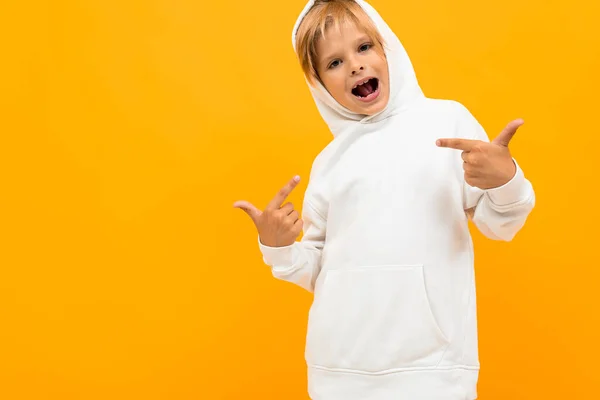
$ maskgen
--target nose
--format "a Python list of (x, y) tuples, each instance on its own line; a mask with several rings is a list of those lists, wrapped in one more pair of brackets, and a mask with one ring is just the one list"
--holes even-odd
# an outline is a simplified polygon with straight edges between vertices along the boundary
[(352, 76), (356, 75), (357, 73), (364, 70), (364, 67), (360, 65), (357, 64), (352, 66), (351, 73)]
[(356, 55), (352, 55), (352, 56), (348, 58), (348, 65), (350, 66), (351, 76), (353, 76), (360, 72), (364, 70), (364, 66), (363, 66), (360, 58), (355, 56)]

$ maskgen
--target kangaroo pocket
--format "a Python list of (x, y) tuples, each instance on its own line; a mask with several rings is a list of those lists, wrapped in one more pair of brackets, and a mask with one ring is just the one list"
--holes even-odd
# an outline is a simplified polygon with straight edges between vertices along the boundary
[(316, 296), (310, 311), (307, 336), (306, 359), (309, 365), (369, 372), (376, 372), (390, 369), (433, 366), (438, 363), (448, 342), (436, 323), (429, 304), (422, 265), (361, 267), (327, 270), (323, 286)]

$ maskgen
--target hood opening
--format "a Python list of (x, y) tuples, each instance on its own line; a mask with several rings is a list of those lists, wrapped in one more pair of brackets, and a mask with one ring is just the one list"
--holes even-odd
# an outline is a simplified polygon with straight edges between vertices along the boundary
[[(374, 23), (376, 28), (382, 36), (384, 43), (384, 51), (388, 65), (389, 79), (388, 84), (389, 96), (387, 106), (379, 113), (367, 116), (354, 113), (344, 107), (335, 100), (319, 80), (313, 84), (307, 80), (308, 87), (320, 113), (335, 137), (345, 132), (354, 130), (357, 123), (365, 124), (377, 122), (399, 113), (408, 108), (415, 102), (425, 97), (418, 82), (410, 59), (401, 41), (375, 9), (366, 0), (354, 0)], [(352, 94), (362, 101), (368, 101), (369, 91), (372, 98), (374, 92), (381, 88), (380, 81), (373, 81), (351, 90)], [(297, 19), (292, 32), (292, 45), (296, 52), (296, 33), (305, 16), (317, 0), (308, 0)]]

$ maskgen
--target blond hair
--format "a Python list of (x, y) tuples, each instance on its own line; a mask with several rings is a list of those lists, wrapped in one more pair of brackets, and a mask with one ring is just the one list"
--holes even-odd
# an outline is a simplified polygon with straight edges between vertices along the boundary
[(373, 49), (383, 54), (384, 40), (373, 22), (358, 3), (353, 0), (316, 0), (314, 4), (304, 17), (297, 31), (296, 38), (296, 51), (302, 70), (304, 74), (311, 84), (314, 84), (314, 80), (319, 78), (315, 63), (317, 59), (316, 43), (321, 39), (325, 37), (325, 33), (330, 27), (338, 28), (342, 24), (350, 22), (365, 32), (373, 42)]

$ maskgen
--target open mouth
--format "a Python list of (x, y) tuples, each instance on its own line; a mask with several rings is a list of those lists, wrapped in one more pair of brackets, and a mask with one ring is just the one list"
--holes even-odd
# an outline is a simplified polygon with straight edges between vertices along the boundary
[(356, 85), (352, 90), (352, 94), (360, 100), (363, 101), (371, 101), (377, 97), (379, 93), (379, 80), (376, 78), (372, 78), (366, 80), (361, 83)]

